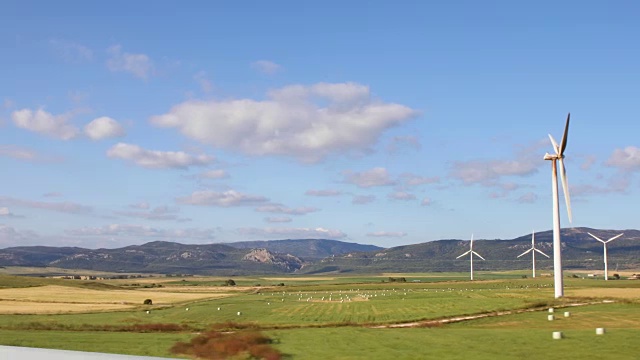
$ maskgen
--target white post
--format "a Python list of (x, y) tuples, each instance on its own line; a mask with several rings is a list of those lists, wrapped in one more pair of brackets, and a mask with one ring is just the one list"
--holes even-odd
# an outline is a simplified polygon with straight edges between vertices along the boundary
[(532, 256), (533, 264), (532, 268), (533, 276), (531, 277), (535, 278), (536, 277), (535, 266), (535, 251), (536, 253), (535, 249), (533, 250), (532, 251)]
[(473, 252), (470, 252), (470, 280), (474, 281), (473, 274)]
[(608, 272), (607, 255), (607, 246), (605, 242), (604, 244), (604, 273), (605, 281), (608, 280)]
[(562, 265), (561, 248), (560, 229), (559, 206), (557, 175), (557, 158), (552, 161), (552, 184), (553, 206), (553, 240), (554, 262), (554, 288), (555, 298), (563, 297), (563, 280)]

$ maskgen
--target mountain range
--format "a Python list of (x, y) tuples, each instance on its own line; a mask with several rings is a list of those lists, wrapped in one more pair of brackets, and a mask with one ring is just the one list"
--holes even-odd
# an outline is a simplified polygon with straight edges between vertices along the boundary
[[(389, 272), (468, 271), (468, 258), (455, 259), (469, 248), (469, 240), (448, 239), (388, 248), (324, 239), (290, 239), (269, 241), (249, 241), (219, 244), (192, 245), (163, 241), (157, 241), (114, 249), (87, 249), (75, 247), (57, 247), (41, 246), (13, 247), (0, 250), (0, 266), (56, 267), (70, 269), (82, 269), (113, 272), (129, 272), (175, 274), (244, 275), (254, 274), (351, 272), (356, 273)], [(604, 230), (585, 228), (569, 228), (561, 230), (564, 269), (602, 270), (602, 244), (589, 236), (589, 232), (605, 240), (624, 231), (624, 236), (608, 244), (609, 268), (613, 271), (617, 269), (640, 268), (640, 230)], [(527, 269), (531, 267), (531, 261), (528, 255), (518, 259), (518, 255), (531, 247), (531, 233), (512, 239), (484, 239), (474, 240), (474, 249), (487, 260), (473, 262), (476, 270), (502, 270)], [(536, 232), (536, 247), (552, 257), (553, 251), (551, 231)], [(538, 270), (553, 269), (552, 260), (539, 255), (536, 260)]]

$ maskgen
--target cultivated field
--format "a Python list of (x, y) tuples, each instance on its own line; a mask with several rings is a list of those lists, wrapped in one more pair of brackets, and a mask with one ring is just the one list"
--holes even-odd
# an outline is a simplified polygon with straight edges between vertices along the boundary
[[(552, 278), (522, 278), (523, 272), (478, 273), (478, 280), (470, 282), (461, 273), (283, 277), (234, 277), (237, 286), (222, 286), (227, 278), (215, 277), (162, 278), (105, 281), (20, 278), (0, 276), (0, 344), (30, 346), (174, 357), (169, 350), (178, 341), (185, 341), (212, 326), (239, 334), (249, 328), (260, 331), (275, 340), (272, 346), (292, 359), (409, 359), (439, 357), (449, 359), (561, 359), (586, 358), (637, 359), (640, 349), (640, 281), (626, 280), (608, 281), (568, 277), (565, 283), (567, 296), (559, 301), (553, 298)], [(564, 340), (551, 340), (552, 331), (564, 331)], [(555, 320), (547, 320), (549, 307), (556, 307)], [(606, 327), (606, 335), (595, 335), (595, 327)], [(153, 305), (141, 304), (147, 298), (153, 300)]]
[(0, 289), (0, 314), (34, 314), (80, 312), (87, 312), (101, 310), (113, 310), (133, 308), (142, 305), (145, 299), (152, 297), (154, 305), (170, 305), (184, 302), (225, 297), (231, 294), (211, 290), (201, 292), (183, 291), (186, 289), (172, 290), (165, 290), (161, 288), (126, 290), (100, 290), (54, 285), (47, 285), (37, 287)]

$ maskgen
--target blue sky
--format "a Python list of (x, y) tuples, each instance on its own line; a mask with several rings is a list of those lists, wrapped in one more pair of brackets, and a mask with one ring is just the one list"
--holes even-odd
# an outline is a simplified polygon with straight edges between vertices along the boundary
[(546, 134), (560, 138), (568, 111), (573, 115), (565, 158), (575, 219), (569, 224), (562, 204), (562, 227), (577, 226), (611, 229), (638, 228), (636, 211), (640, 198), (639, 98), (640, 70), (638, 3), (630, 1), (520, 2), (507, 1), (393, 2), (265, 2), (231, 1), (185, 3), (140, 1), (83, 2), (7, 1), (0, 15), (0, 165), (4, 169), (0, 191), (0, 247), (40, 244), (58, 246), (115, 247), (157, 240), (202, 243), (263, 239), (328, 238), (387, 247), (443, 239), (511, 238), (551, 228), (551, 170), (543, 155), (553, 150)]

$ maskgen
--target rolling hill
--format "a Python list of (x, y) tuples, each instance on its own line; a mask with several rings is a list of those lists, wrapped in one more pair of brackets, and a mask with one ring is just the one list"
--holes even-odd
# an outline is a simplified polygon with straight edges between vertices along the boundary
[[(7, 248), (0, 250), (0, 266), (48, 266), (72, 269), (83, 269), (114, 272), (130, 272), (182, 274), (240, 275), (274, 273), (300, 273), (353, 272), (357, 273), (388, 272), (468, 271), (468, 258), (455, 259), (469, 248), (468, 240), (448, 239), (388, 248), (322, 239), (292, 239), (271, 241), (251, 241), (219, 244), (191, 245), (162, 241), (158, 241), (115, 249), (87, 249), (72, 247), (52, 247), (40, 246)], [(586, 228), (562, 229), (563, 263), (565, 269), (602, 270), (602, 244), (589, 237), (587, 231), (605, 239), (622, 232), (626, 234), (608, 245), (610, 271), (621, 269), (635, 269), (640, 267), (640, 230), (602, 230)], [(497, 270), (528, 269), (531, 265), (530, 257), (516, 258), (530, 247), (532, 235), (528, 234), (514, 239), (474, 240), (474, 249), (484, 257), (486, 261), (479, 260), (473, 264), (477, 270)], [(552, 231), (536, 232), (536, 247), (552, 257)], [(552, 260), (537, 256), (537, 268), (543, 271), (552, 269)]]

